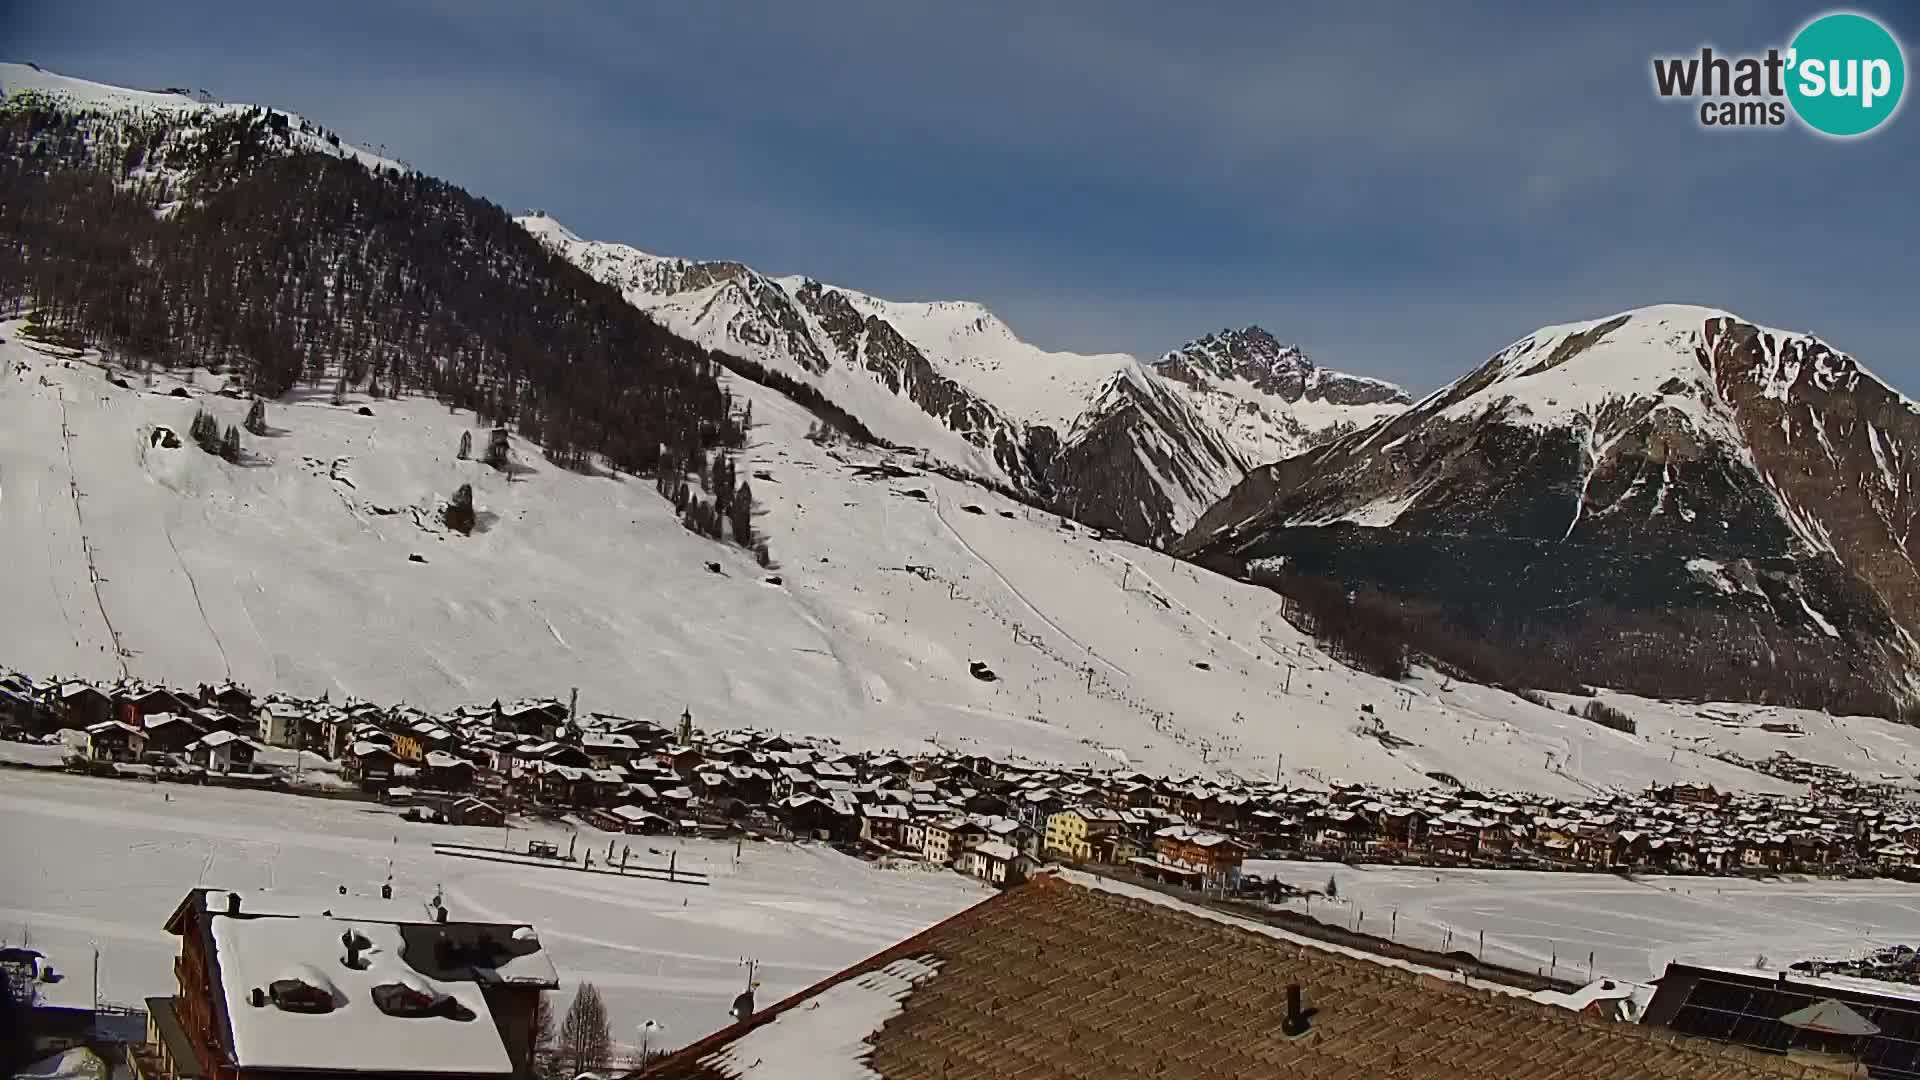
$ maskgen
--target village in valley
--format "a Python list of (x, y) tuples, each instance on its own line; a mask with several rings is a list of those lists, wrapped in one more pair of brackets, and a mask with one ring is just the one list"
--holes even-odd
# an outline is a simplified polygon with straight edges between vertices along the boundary
[(514, 818), (582, 821), (611, 833), (820, 841), (869, 859), (910, 858), (953, 869), (997, 886), (1019, 882), (1040, 864), (1059, 862), (1214, 894), (1287, 890), (1242, 869), (1248, 859), (1291, 859), (1546, 871), (1734, 875), (1799, 874), (1920, 880), (1920, 815), (1898, 788), (1778, 753), (1750, 768), (1807, 785), (1803, 797), (1778, 797), (1679, 783), (1608, 793), (1580, 802), (1466, 788), (1448, 776), (1423, 791), (1392, 790), (1329, 778), (1316, 787), (1066, 767), (962, 753), (850, 752), (795, 735), (745, 729), (710, 731), (687, 711), (672, 725), (579, 709), (576, 696), (469, 705), (436, 716), (408, 706), (255, 694), (233, 683), (178, 690), (151, 685), (40, 681), (17, 673), (0, 676), (0, 727), (10, 738), (38, 744), (37, 763), (100, 776), (179, 783), (258, 787), (397, 804), (416, 820), (504, 828)]

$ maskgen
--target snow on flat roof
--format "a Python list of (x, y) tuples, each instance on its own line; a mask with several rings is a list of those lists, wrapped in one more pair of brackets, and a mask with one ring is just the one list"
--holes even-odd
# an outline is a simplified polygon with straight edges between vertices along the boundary
[[(329, 916), (348, 919), (394, 923), (431, 921), (432, 917), (430, 906), (422, 902), (360, 895), (315, 894), (263, 891), (239, 893), (241, 916)], [(217, 914), (227, 914), (229, 891), (208, 889), (203, 898), (204, 910)]]
[(809, 1080), (865, 1080), (879, 1076), (865, 1063), (874, 1048), (866, 1041), (902, 1010), (905, 999), (919, 986), (938, 975), (939, 961), (930, 956), (895, 961), (887, 966), (835, 985), (785, 1011), (706, 1058), (699, 1063), (733, 1078), (805, 1077)]
[(1814, 974), (1807, 972), (1756, 968), (1737, 965), (1722, 965), (1681, 961), (1685, 966), (1704, 971), (1777, 981), (1783, 977), (1789, 987), (1818, 993), (1822, 988), (1874, 995), (1885, 998), (1920, 1004), (1920, 986), (1828, 973)]
[[(259, 919), (217, 917), (212, 926), (223, 996), (232, 1031), (235, 1065), (244, 1068), (312, 1069), (473, 1074), (508, 1074), (513, 1066), (478, 985), (429, 979), (404, 961), (401, 931), (394, 925), (319, 918)], [(373, 1000), (374, 987), (397, 982), (455, 1000), (472, 1014), (466, 1021), (443, 1016), (395, 1016), (383, 1011)], [(268, 989), (274, 981), (292, 977), (331, 984), (335, 1007), (326, 1013), (289, 1012), (271, 1002), (257, 1007), (250, 1001), (253, 988)], [(350, 929), (370, 942), (360, 969), (346, 967), (341, 936)]]

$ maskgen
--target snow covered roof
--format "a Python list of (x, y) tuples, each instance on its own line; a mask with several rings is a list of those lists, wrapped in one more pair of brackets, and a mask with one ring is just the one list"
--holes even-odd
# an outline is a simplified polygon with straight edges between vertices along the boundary
[(254, 744), (235, 733), (227, 730), (215, 730), (205, 734), (197, 741), (200, 746), (210, 749), (236, 742), (245, 743), (250, 746)]
[[(474, 1074), (507, 1074), (513, 1067), (486, 1000), (477, 983), (431, 979), (410, 964), (400, 925), (319, 918), (236, 918), (214, 917), (211, 930), (220, 992), (232, 1037), (233, 1062), (240, 1068)], [(437, 1015), (393, 1015), (376, 1003), (375, 988), (396, 984), (457, 1006)], [(275, 1003), (274, 983), (292, 979), (314, 988), (333, 1004), (326, 1012), (291, 1011)], [(346, 964), (342, 934), (354, 935), (365, 942), (358, 967)]]

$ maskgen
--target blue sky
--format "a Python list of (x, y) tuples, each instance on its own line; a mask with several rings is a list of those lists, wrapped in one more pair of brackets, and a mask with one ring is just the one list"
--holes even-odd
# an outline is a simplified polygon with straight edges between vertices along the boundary
[[(900, 298), (968, 298), (987, 302), (1027, 338), (1049, 347), (1156, 354), (1214, 328), (1259, 323), (1328, 364), (1430, 389), (1537, 326), (1660, 301), (1707, 303), (1827, 338), (1909, 392), (1920, 393), (1920, 114), (1910, 105), (1881, 133), (1843, 144), (1794, 128), (1738, 133), (1702, 131), (1690, 106), (1654, 99), (1650, 56), (1781, 44), (1822, 6), (1733, 3), (1593, 5), (1345, 4), (1337, 14), (1289, 15), (1274, 3), (1171, 4), (1133, 0), (903, 4), (886, 0), (809, 0), (808, 4), (422, 0), (270, 4), (205, 0), (17, 0), (4, 51), (63, 73), (138, 86), (182, 85), (293, 110), (515, 209), (540, 206), (584, 235), (690, 257), (730, 258)], [(1863, 4), (1919, 55), (1920, 16), (1895, 4)]]

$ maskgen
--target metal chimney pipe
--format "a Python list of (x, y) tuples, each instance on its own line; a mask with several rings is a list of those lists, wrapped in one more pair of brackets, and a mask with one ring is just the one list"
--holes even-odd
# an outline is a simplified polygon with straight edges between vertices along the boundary
[(1298, 983), (1289, 983), (1286, 988), (1286, 1014), (1283, 1022), (1282, 1033), (1289, 1038), (1296, 1037), (1306, 1032), (1309, 1023), (1302, 1007), (1302, 989)]

